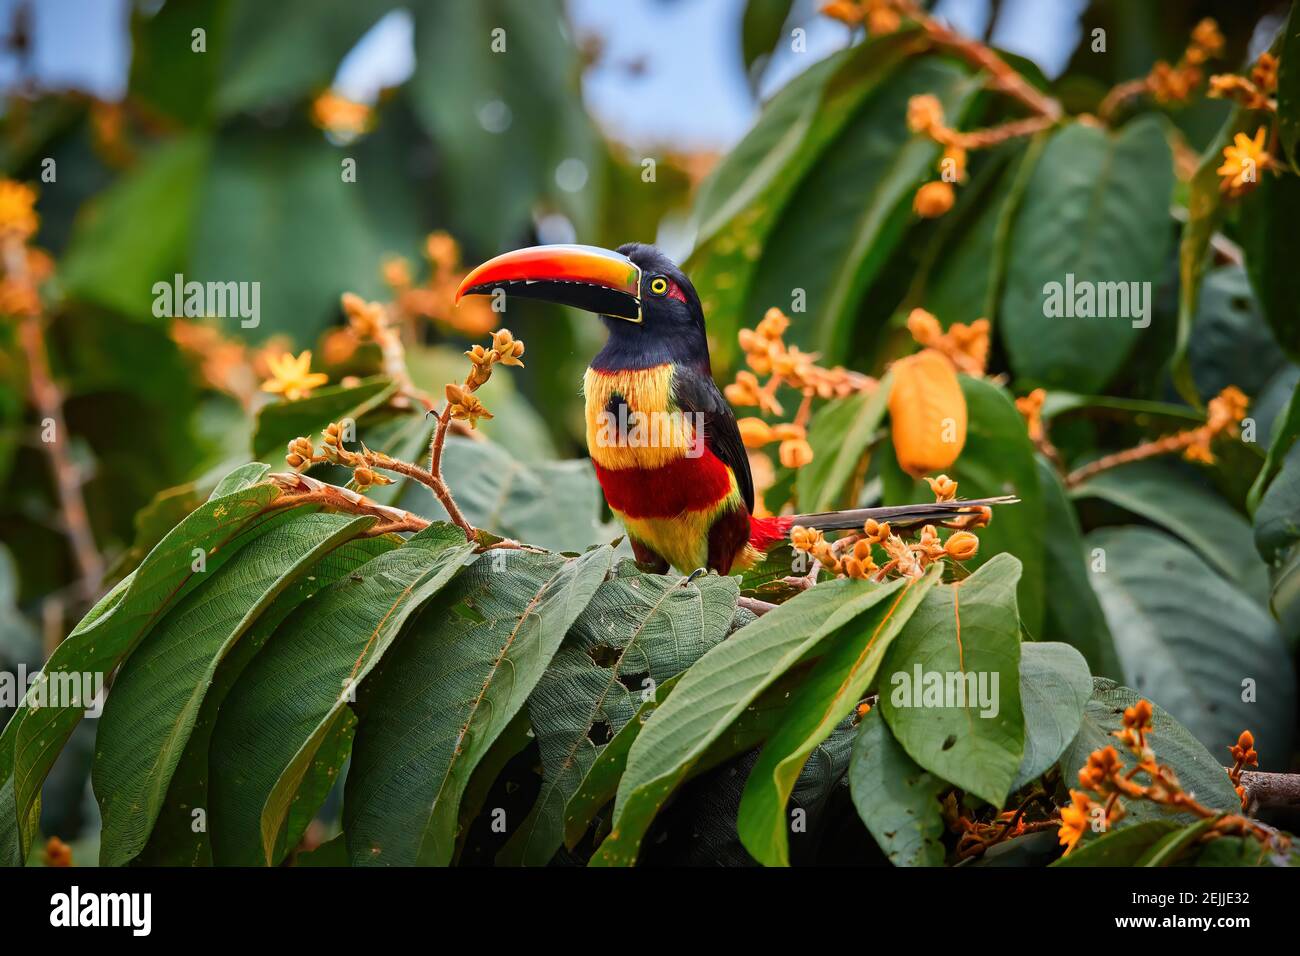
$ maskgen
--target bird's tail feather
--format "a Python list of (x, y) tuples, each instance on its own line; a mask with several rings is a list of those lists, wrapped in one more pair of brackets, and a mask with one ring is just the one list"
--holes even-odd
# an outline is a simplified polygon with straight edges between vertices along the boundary
[(845, 530), (861, 528), (868, 519), (889, 523), (895, 528), (904, 528), (958, 517), (976, 507), (1018, 503), (1019, 499), (1012, 495), (996, 497), (845, 510), (840, 511), (767, 518), (751, 518), (751, 544), (763, 552), (788, 536), (792, 527), (799, 526), (825, 531)]

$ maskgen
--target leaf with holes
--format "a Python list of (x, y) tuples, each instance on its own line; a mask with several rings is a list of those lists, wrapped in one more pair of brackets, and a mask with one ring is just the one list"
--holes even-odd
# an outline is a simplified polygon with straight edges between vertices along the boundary
[(497, 861), (544, 866), (562, 843), (566, 805), (605, 745), (635, 716), (644, 692), (681, 673), (726, 636), (732, 620), (738, 589), (735, 579), (710, 575), (687, 583), (678, 577), (641, 574), (631, 562), (624, 562), (612, 579), (602, 584), (582, 615), (574, 622), (562, 646), (529, 699), (530, 719), (540, 747), (543, 767), (543, 786), (531, 813), (515, 831)]
[(893, 736), (881, 715), (879, 707), (875, 707), (861, 720), (854, 742), (849, 772), (852, 799), (860, 817), (890, 862), (898, 866), (942, 866), (945, 854), (942, 839), (945, 830), (938, 797), (949, 787), (945, 781), (916, 765)]
[(844, 578), (819, 584), (771, 610), (711, 650), (686, 672), (673, 692), (634, 741), (617, 794), (613, 829), (591, 860), (592, 865), (633, 865), (643, 837), (656, 812), (714, 745), (770, 685), (806, 656), (816, 653), (825, 639), (855, 618), (888, 603), (903, 586), (902, 580), (876, 586)]
[(478, 562), (426, 611), (368, 687), (361, 703), (362, 716), (345, 793), (344, 821), (352, 865), (447, 865), (454, 853), (461, 800), (475, 768), (526, 701), (559, 648), (566, 632), (592, 599), (612, 564), (612, 549), (602, 546), (573, 559), (524, 551), (508, 551), (499, 565), (494, 554)]
[(890, 686), (881, 686), (880, 708), (895, 737), (915, 762), (944, 779), (999, 807), (1004, 802), (1021, 762), (1024, 748), (1024, 729), (1019, 687), (1020, 639), (1015, 594), (1021, 563), (1010, 555), (999, 555), (963, 581), (933, 588), (893, 644), (882, 668)]

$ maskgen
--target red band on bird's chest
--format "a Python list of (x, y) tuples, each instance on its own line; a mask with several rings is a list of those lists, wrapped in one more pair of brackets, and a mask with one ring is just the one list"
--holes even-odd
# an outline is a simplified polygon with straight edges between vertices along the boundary
[(732, 492), (730, 469), (707, 448), (699, 458), (681, 458), (657, 468), (607, 469), (596, 463), (595, 470), (606, 499), (611, 508), (631, 518), (668, 518), (677, 516), (684, 511), (699, 510), (714, 506)]

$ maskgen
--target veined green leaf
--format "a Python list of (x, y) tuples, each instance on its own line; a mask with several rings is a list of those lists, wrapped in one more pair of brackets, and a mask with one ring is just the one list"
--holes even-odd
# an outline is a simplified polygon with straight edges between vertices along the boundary
[(1100, 835), (1094, 839), (1087, 839), (1051, 865), (1058, 867), (1078, 867), (1101, 866), (1111, 867), (1136, 865), (1139, 860), (1166, 836), (1180, 829), (1179, 824), (1169, 819), (1150, 819)]
[[(1159, 285), (1170, 235), (1168, 208), (1174, 184), (1169, 146), (1159, 119), (1146, 117), (1132, 121), (1116, 133), (1078, 123), (1065, 126), (1048, 142), (1028, 184), (1011, 232), (1005, 287), (998, 315), (998, 327), (1017, 377), (1038, 383), (1087, 391), (1101, 390), (1124, 362), (1141, 333), (1141, 320), (1151, 321), (1153, 302), (1147, 296), (1145, 317), (1138, 316), (1128, 283), (1146, 283), (1148, 292)], [(1095, 303), (1092, 317), (1076, 317), (1071, 289), (1095, 291), (1095, 298), (1107, 299), (1106, 289), (1123, 290), (1127, 314), (1102, 318)], [(1050, 301), (1060, 302), (1061, 313), (1053, 316), (1047, 311)], [(1056, 299), (1048, 299), (1049, 283), (1058, 283)]]
[(461, 800), (474, 769), (525, 702), (561, 644), (564, 634), (591, 600), (612, 564), (612, 550), (607, 545), (573, 559), (524, 551), (503, 551), (480, 560), (426, 611), (367, 688), (345, 796), (345, 826), (352, 865), (446, 865), (454, 853)]
[[(1161, 764), (1172, 768), (1185, 790), (1194, 794), (1199, 802), (1212, 809), (1228, 812), (1240, 812), (1240, 801), (1221, 763), (1185, 728), (1157, 703), (1153, 703), (1152, 729), (1147, 738)], [(1092, 696), (1086, 705), (1080, 731), (1057, 763), (1062, 779), (1072, 785), (1093, 751), (1118, 743), (1113, 734), (1121, 728), (1123, 712), (1141, 699), (1151, 697), (1103, 679), (1094, 678)], [(1118, 829), (1148, 820), (1172, 821), (1175, 825), (1195, 822), (1197, 818), (1189, 813), (1171, 814), (1162, 807), (1149, 801), (1130, 800), (1125, 802), (1126, 814), (1116, 825)], [(1136, 760), (1126, 748), (1115, 746), (1126, 769), (1134, 766)]]
[(1267, 753), (1288, 753), (1296, 715), (1295, 679), (1289, 655), (1275, 623), (1263, 607), (1223, 578), (1183, 544), (1158, 530), (1142, 527), (1101, 528), (1087, 536), (1087, 546), (1104, 557), (1104, 572), (1099, 566), (1089, 575), (1106, 615), (1127, 682), (1161, 705), (1208, 747), (1227, 747), (1246, 726), (1253, 730)]
[(1010, 790), (1015, 791), (1048, 770), (1058, 759), (1077, 735), (1092, 688), (1092, 680), (1084, 657), (1069, 644), (1050, 642), (1023, 642), (1020, 649), (1020, 677), (1019, 682), (1025, 729), (1024, 754)]
[(209, 866), (214, 861), (209, 827), (195, 828), (195, 810), (206, 812), (211, 805), (209, 797), (209, 748), (222, 704), (246, 667), (284, 621), (300, 605), (377, 556), (404, 543), (396, 534), (373, 537), (352, 539), (325, 554), (304, 573), (295, 578), (220, 660), (205, 695), (182, 755), (176, 767), (148, 843), (134, 862), (154, 866)]
[(796, 781), (810, 754), (853, 709), (874, 680), (888, 649), (941, 575), (941, 565), (935, 565), (922, 579), (906, 582), (896, 596), (850, 621), (827, 642), (826, 651), (787, 708), (780, 727), (765, 746), (748, 779), (740, 807), (737, 829), (740, 838), (753, 858), (766, 865), (789, 865), (787, 803)]
[(347, 419), (358, 420), (366, 413), (383, 405), (397, 390), (397, 382), (381, 376), (375, 376), (352, 386), (335, 385), (316, 390), (311, 396), (294, 401), (283, 401), (266, 405), (258, 415), (253, 441), (253, 452), (258, 458), (283, 453), (288, 443), (296, 437), (303, 436), (318, 440), (317, 434), (329, 424)]
[(293, 801), (320, 748), (361, 682), (385, 653), (408, 618), (458, 573), (474, 550), (458, 527), (436, 524), (407, 541), (403, 547), (381, 554), (298, 609), (244, 672), (221, 708), (211, 747), (211, 817), (214, 857), (218, 864), (271, 864)]
[(1094, 675), (1115, 679), (1121, 676), (1120, 665), (1103, 611), (1090, 583), (1081, 527), (1074, 507), (1055, 468), (1040, 456), (1036, 460), (1044, 504), (1045, 528), (1051, 528), (1051, 534), (1044, 534), (1045, 580), (1052, 583), (1050, 599), (1046, 601), (1043, 634), (1032, 636), (1045, 641), (1062, 641), (1080, 651), (1086, 660), (1086, 668)]
[(1073, 498), (1098, 497), (1155, 523), (1182, 539), (1223, 576), (1262, 604), (1267, 600), (1268, 587), (1266, 566), (1256, 553), (1249, 522), (1223, 499), (1163, 462), (1144, 460), (1104, 471), (1071, 490)]
[(529, 698), (530, 719), (539, 743), (543, 767), (542, 789), (532, 810), (498, 856), (498, 862), (545, 866), (563, 841), (565, 807), (608, 740), (619, 733), (636, 714), (641, 697), (654, 686), (681, 673), (726, 636), (732, 620), (738, 588), (734, 578), (711, 575), (688, 582), (673, 576), (643, 574), (630, 562), (624, 562), (613, 578), (602, 584), (588, 606), (571, 627), (565, 641)]
[(881, 669), (891, 686), (881, 686), (880, 708), (895, 737), (914, 761), (936, 775), (999, 807), (1005, 800), (1023, 756), (1024, 725), (1020, 695), (1020, 643), (1015, 591), (1021, 563), (1010, 555), (999, 555), (964, 580), (932, 589), (892, 645)]
[(210, 500), (180, 523), (152, 550), (138, 569), (98, 603), (53, 653), (19, 709), (0, 736), (0, 781), (13, 774), (15, 811), (20, 821), (28, 819), (42, 783), (62, 746), (79, 721), (90, 701), (51, 706), (38, 704), (51, 684), (57, 687), (64, 674), (84, 673), (108, 675), (173, 604), (204, 579), (195, 569), (201, 556), (206, 575), (214, 572), (249, 541), (267, 529), (277, 489), (269, 484), (256, 484), (234, 490), (221, 498)]
[(374, 518), (304, 513), (278, 525), (244, 548), (238, 561), (196, 588), (147, 635), (121, 668), (99, 724), (93, 778), (102, 814), (101, 865), (120, 865), (129, 861), (144, 847), (216, 669), (227, 653), (278, 595), (324, 553), (373, 524)]
[(613, 829), (590, 862), (594, 865), (633, 865), (652, 817), (693, 768), (769, 685), (807, 655), (817, 652), (824, 639), (867, 610), (893, 600), (903, 581), (874, 586), (848, 578), (822, 583), (775, 608), (712, 649), (683, 676), (674, 691), (634, 741), (617, 794)]
[(916, 765), (893, 736), (881, 715), (879, 707), (873, 707), (862, 720), (855, 737), (849, 771), (852, 799), (860, 817), (887, 858), (897, 866), (942, 866), (945, 854), (941, 838), (944, 832), (939, 797), (948, 786), (946, 782)]

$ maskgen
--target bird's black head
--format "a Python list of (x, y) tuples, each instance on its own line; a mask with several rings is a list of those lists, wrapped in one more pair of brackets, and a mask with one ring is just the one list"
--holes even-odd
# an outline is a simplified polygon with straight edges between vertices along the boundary
[(599, 314), (611, 332), (609, 341), (593, 364), (602, 368), (642, 367), (672, 360), (708, 371), (708, 352), (702, 307), (692, 283), (675, 263), (653, 245), (628, 242), (615, 252), (588, 246), (563, 245), (531, 247), (499, 256), (470, 271), (457, 294), (505, 294), (541, 299), (581, 308)]

